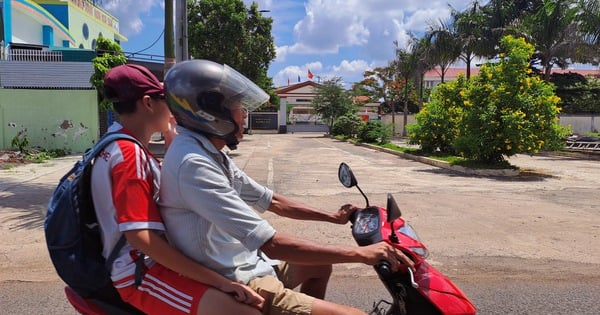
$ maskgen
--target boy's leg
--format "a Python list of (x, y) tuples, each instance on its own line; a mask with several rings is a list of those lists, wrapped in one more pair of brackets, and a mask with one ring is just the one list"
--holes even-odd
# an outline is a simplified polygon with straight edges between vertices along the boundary
[(136, 288), (133, 277), (123, 279), (114, 283), (123, 300), (147, 314), (171, 314), (178, 315), (201, 314), (206, 315), (221, 314), (239, 314), (256, 315), (261, 314), (256, 309), (236, 301), (230, 296), (204, 284), (182, 276), (156, 262), (144, 275), (140, 286)]
[(198, 305), (197, 315), (220, 315), (225, 314), (248, 315), (260, 315), (261, 313), (259, 310), (251, 306), (238, 302), (231, 296), (223, 292), (213, 288), (209, 288), (202, 297)]

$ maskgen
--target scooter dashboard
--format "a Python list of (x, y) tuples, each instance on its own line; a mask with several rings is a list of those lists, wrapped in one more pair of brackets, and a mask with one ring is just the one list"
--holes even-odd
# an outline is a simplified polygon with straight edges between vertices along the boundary
[(376, 207), (368, 207), (358, 212), (352, 228), (352, 234), (358, 245), (364, 246), (376, 243), (382, 241), (380, 229), (381, 225), (380, 210)]

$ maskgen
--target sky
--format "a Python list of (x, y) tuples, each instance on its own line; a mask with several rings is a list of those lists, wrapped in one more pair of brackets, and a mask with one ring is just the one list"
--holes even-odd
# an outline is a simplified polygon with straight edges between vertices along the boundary
[[(449, 17), (451, 7), (462, 12), (473, 0), (426, 1), (422, 0), (256, 0), (260, 10), (270, 10), (261, 14), (274, 18), (272, 32), (278, 57), (270, 64), (268, 75), (272, 77), (277, 88), (296, 83), (308, 80), (308, 69), (314, 76), (313, 81), (325, 81), (339, 76), (346, 85), (363, 80), (363, 71), (386, 65), (394, 58), (395, 51), (394, 40), (401, 47), (405, 47), (410, 34), (422, 35), (429, 26)], [(155, 55), (164, 56), (164, 1), (154, 0), (103, 0), (101, 5), (120, 20), (120, 32), (129, 39), (120, 43), (125, 52), (138, 52)], [(248, 7), (253, 1), (243, 0)]]

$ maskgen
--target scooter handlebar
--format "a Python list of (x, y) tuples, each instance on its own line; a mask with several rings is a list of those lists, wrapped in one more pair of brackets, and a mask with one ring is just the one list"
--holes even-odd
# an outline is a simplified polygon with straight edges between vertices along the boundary
[(391, 265), (387, 261), (383, 260), (382, 259), (375, 267), (377, 272), (383, 277), (387, 279), (387, 278), (391, 277), (393, 273)]
[(352, 224), (354, 224), (356, 220), (358, 215), (357, 213), (363, 209), (358, 209), (352, 213), (349, 217), (349, 222)]

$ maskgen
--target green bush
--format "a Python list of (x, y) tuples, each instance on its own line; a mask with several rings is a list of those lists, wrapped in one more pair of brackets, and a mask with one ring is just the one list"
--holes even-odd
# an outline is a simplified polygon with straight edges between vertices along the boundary
[(409, 134), (409, 141), (414, 144), (419, 144), (425, 153), (432, 153), (438, 151), (445, 153), (455, 153), (452, 145), (459, 132), (459, 125), (462, 118), (464, 103), (466, 99), (464, 94), (469, 82), (461, 73), (456, 80), (438, 85), (432, 94), (431, 101), (425, 105), (421, 111), (415, 115), (417, 123), (407, 125), (407, 130)]
[(391, 138), (391, 125), (386, 126), (382, 122), (377, 120), (378, 121), (370, 121), (364, 124), (359, 128), (358, 133), (358, 137), (359, 141), (369, 143), (379, 143), (384, 144), (389, 142)]
[(468, 159), (493, 163), (501, 162), (506, 157), (519, 153), (535, 154), (544, 149), (560, 149), (564, 145), (562, 140), (567, 133), (566, 129), (558, 125), (559, 109), (557, 105), (560, 100), (553, 92), (553, 86), (532, 73), (528, 63), (535, 49), (523, 39), (506, 36), (501, 41), (501, 48), (507, 54), (501, 54), (498, 63), (487, 63), (481, 67), (479, 75), (475, 77), (464, 93), (466, 98), (464, 112), (460, 125), (459, 134), (454, 143), (454, 149)]
[(27, 147), (29, 146), (29, 142), (28, 138), (26, 134), (19, 134), (14, 137), (13, 137), (11, 142), (11, 146), (21, 152), (26, 154), (27, 152)]
[(560, 100), (553, 92), (553, 86), (534, 74), (529, 65), (530, 58), (534, 51), (533, 47), (522, 39), (506, 36), (501, 41), (502, 53), (497, 63), (488, 62), (480, 68), (480, 73), (469, 81), (461, 76), (455, 81), (439, 85), (432, 95), (432, 99), (416, 117), (417, 123), (407, 126), (412, 143), (420, 144), (424, 152), (438, 151), (459, 154), (467, 159), (490, 164), (500, 164), (506, 157), (519, 153), (535, 154), (542, 150), (555, 150), (564, 147), (563, 139), (569, 131), (558, 124), (559, 109), (557, 105)]
[(361, 125), (365, 124), (364, 123), (361, 118), (356, 115), (352, 114), (351, 115), (347, 115), (339, 117), (334, 123), (331, 131), (332, 135), (336, 136), (340, 135), (349, 138), (355, 137), (356, 136)]

